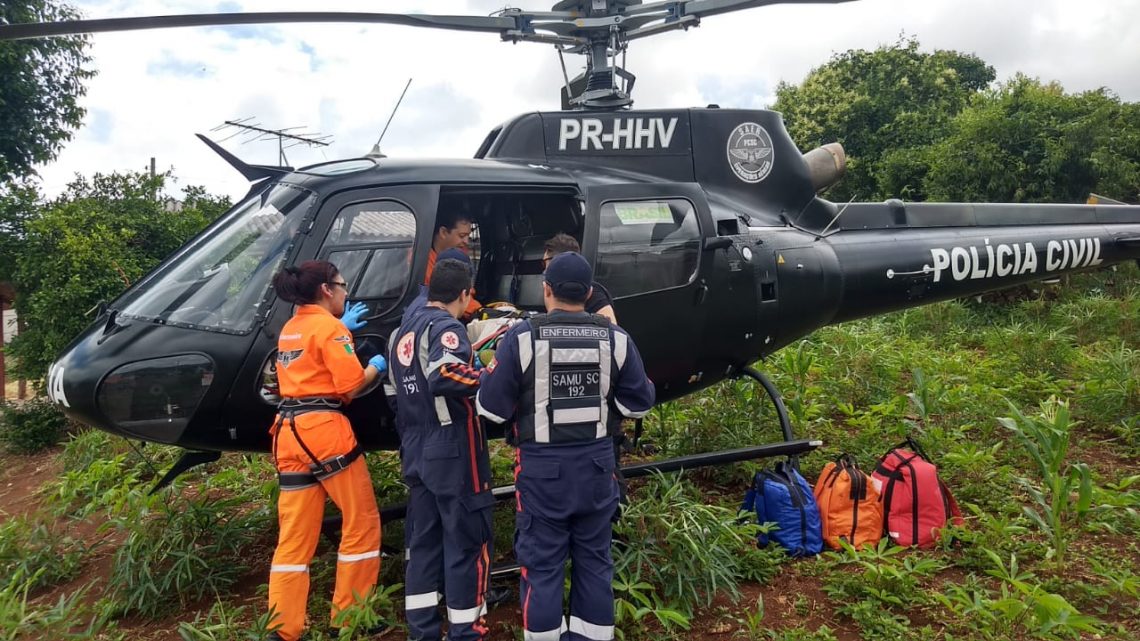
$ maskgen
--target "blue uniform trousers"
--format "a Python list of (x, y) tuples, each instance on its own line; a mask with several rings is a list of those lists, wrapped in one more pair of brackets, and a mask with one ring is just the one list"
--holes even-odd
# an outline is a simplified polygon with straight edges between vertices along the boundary
[[(617, 509), (619, 496), (612, 441), (608, 438), (581, 444), (551, 446), (525, 443), (519, 448), (516, 469), (517, 502), (515, 550), (521, 569), (520, 596), (524, 627), (524, 639), (538, 641), (576, 640), (607, 641), (614, 638), (613, 562), (611, 557), (612, 521)], [(563, 619), (564, 565), (568, 557), (571, 561), (571, 582), (568, 621)]]
[(487, 631), (481, 623), (486, 610), (485, 594), (489, 581), (491, 561), (493, 497), (489, 491), (467, 496), (440, 496), (432, 494), (423, 484), (415, 483), (409, 487), (408, 513), (405, 521), (406, 549), (406, 616), (410, 639), (440, 639), (442, 622), (438, 606), (441, 596), (446, 605), (449, 624), (447, 638), (454, 641), (483, 639)]

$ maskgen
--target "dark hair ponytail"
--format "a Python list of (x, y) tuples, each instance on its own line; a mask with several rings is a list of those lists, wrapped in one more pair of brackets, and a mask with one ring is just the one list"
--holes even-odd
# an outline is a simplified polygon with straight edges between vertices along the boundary
[(272, 283), (278, 297), (288, 302), (299, 304), (310, 304), (316, 302), (320, 296), (320, 288), (322, 284), (330, 283), (339, 273), (337, 267), (329, 262), (325, 261), (309, 260), (298, 266), (286, 266), (274, 276)]

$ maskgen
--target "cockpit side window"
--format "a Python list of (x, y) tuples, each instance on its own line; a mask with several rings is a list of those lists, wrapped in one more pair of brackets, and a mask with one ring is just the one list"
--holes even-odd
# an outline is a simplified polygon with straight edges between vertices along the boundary
[(291, 249), (303, 221), (317, 199), (314, 193), (282, 182), (240, 203), (159, 270), (156, 275), (125, 295), (116, 304), (124, 317), (158, 321), (169, 324), (236, 333), (248, 333), (265, 309), (271, 279)]
[(397, 306), (405, 293), (409, 282), (416, 229), (416, 217), (405, 204), (390, 200), (383, 200), (352, 204), (339, 211), (320, 254), (337, 266), (348, 285), (350, 299), (371, 302), (371, 314), (380, 314)]

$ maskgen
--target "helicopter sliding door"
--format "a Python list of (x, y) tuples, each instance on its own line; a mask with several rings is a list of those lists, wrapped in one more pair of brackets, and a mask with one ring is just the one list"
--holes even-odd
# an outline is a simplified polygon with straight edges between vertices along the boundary
[(702, 375), (696, 367), (706, 321), (705, 301), (708, 289), (704, 279), (703, 246), (712, 224), (704, 191), (695, 183), (609, 185), (593, 187), (586, 190), (586, 226), (582, 248), (595, 267), (595, 280), (605, 286), (613, 299), (619, 325), (632, 335), (645, 361), (648, 372), (658, 387), (659, 398), (673, 398), (698, 385)]

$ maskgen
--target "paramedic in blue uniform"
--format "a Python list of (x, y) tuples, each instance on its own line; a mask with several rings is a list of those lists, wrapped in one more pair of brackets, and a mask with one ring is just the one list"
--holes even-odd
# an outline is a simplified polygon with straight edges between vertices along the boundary
[(390, 375), (396, 394), (396, 413), (403, 477), (410, 490), (405, 525), (406, 545), (405, 608), (410, 639), (441, 639), (442, 620), (438, 608), (441, 596), (447, 607), (448, 639), (456, 641), (486, 638), (486, 593), (490, 575), (493, 503), (486, 436), (475, 412), (474, 396), (479, 386), (481, 372), (472, 365), (472, 350), (464, 327), (457, 319), (470, 303), (472, 283), (469, 264), (458, 260), (438, 260), (429, 283), (426, 302), (401, 325), (390, 353), (393, 364)]
[[(556, 255), (545, 270), (544, 301), (548, 313), (514, 325), (500, 340), (496, 356), (482, 378), (477, 400), (480, 414), (498, 423), (516, 419), (510, 439), (516, 447), (516, 556), (521, 568), (520, 595), (526, 641), (556, 641), (560, 639), (604, 641), (614, 638), (614, 605), (612, 587), (611, 527), (619, 497), (608, 417), (612, 411), (633, 419), (645, 415), (654, 405), (655, 393), (636, 348), (627, 333), (602, 316), (585, 313), (584, 304), (591, 292), (592, 272), (586, 260), (575, 251)], [(564, 563), (569, 556), (572, 562), (568, 621), (563, 618)]]

